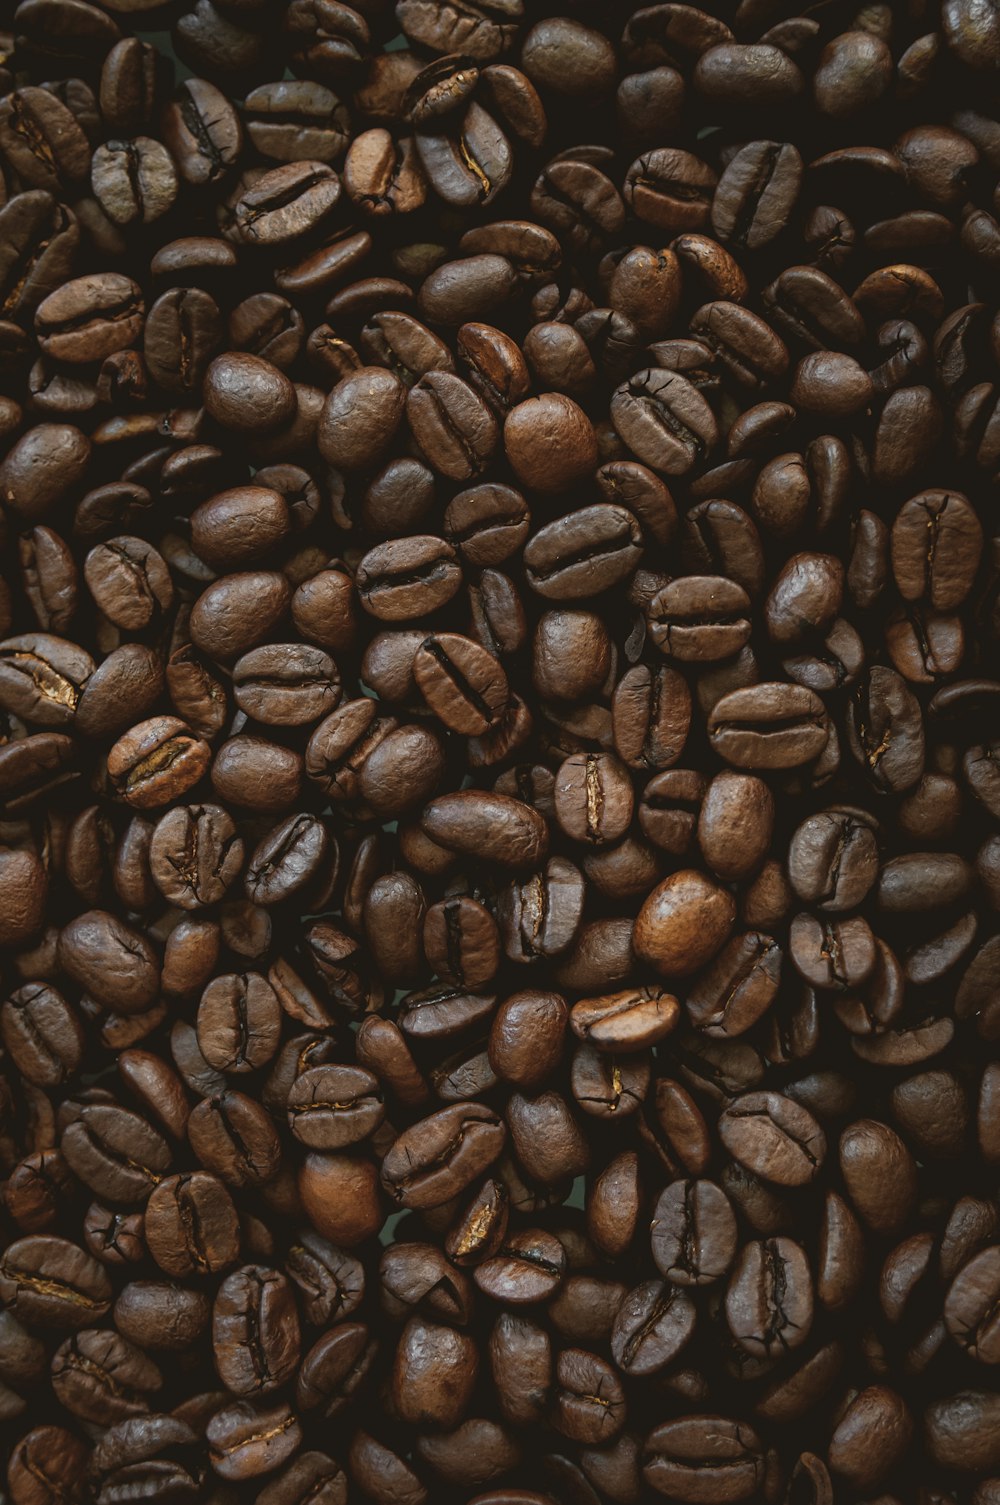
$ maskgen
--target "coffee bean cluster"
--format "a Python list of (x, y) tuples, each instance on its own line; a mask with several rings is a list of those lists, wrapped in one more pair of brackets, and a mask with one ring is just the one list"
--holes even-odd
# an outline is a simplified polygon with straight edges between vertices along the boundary
[(672, 0), (20, 0), (0, 23), (0, 723), (0, 1441), (12, 1505), (999, 1505), (1000, 1473), (1000, 9), (983, 0), (714, 0), (704, 10)]

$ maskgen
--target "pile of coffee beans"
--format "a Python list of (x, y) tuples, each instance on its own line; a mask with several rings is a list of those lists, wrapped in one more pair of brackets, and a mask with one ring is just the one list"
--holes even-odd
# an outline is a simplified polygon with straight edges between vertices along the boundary
[(714, 0), (707, 6), (614, 0), (19, 0), (0, 17), (0, 702), (0, 1433), (9, 1505), (739, 1505), (999, 1505), (1000, 1461), (1000, 8), (989, 0)]

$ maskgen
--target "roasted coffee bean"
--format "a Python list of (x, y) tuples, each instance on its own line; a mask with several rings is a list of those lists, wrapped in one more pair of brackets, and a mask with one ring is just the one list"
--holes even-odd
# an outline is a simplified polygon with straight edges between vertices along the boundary
[(91, 445), (87, 437), (75, 425), (59, 423), (39, 423), (20, 436), (0, 462), (0, 486), (4, 500), (27, 524), (41, 520), (82, 480), (91, 457)]
[(368, 612), (382, 620), (393, 622), (410, 620), (446, 605), (459, 589), (461, 573), (450, 543), (431, 536), (413, 536), (385, 543), (370, 551), (359, 564), (356, 577), (361, 603)]
[(670, 475), (682, 476), (706, 460), (717, 440), (717, 425), (711, 409), (700, 393), (680, 374), (654, 368), (639, 372), (627, 383), (617, 389), (611, 401), (611, 418), (619, 435), (641, 462)]
[(79, 915), (60, 931), (58, 950), (60, 965), (73, 980), (104, 1006), (125, 1013), (138, 1013), (151, 1006), (157, 998), (160, 979), (160, 965), (155, 951), (146, 936), (107, 911), (93, 910)]
[(731, 1274), (726, 1295), (726, 1318), (735, 1341), (750, 1354), (769, 1356), (782, 1354), (806, 1342), (812, 1324), (813, 1302), (811, 1275), (804, 1251), (793, 1240), (779, 1237), (745, 1245)]
[(450, 730), (469, 736), (481, 735), (497, 720), (507, 703), (509, 693), (506, 675), (497, 660), (472, 640), (456, 634), (445, 633), (427, 638), (419, 647), (413, 659), (413, 676), (429, 707)]
[(153, 1191), (145, 1207), (144, 1230), (149, 1252), (163, 1271), (174, 1278), (183, 1278), (195, 1273), (217, 1273), (234, 1263), (238, 1255), (240, 1239), (236, 1211), (225, 1187), (214, 1176), (196, 1171), (164, 1178)]
[(634, 517), (622, 507), (599, 504), (576, 511), (567, 519), (546, 525), (531, 537), (523, 553), (529, 587), (547, 600), (574, 600), (618, 586), (634, 572), (642, 553), (641, 531)]
[(749, 601), (741, 586), (724, 578), (712, 576), (687, 576), (672, 582), (657, 593), (649, 604), (647, 619), (651, 641), (667, 656), (681, 661), (706, 662), (729, 658), (742, 649), (750, 636)]
[(77, 1330), (101, 1319), (109, 1309), (112, 1296), (111, 1283), (103, 1267), (80, 1247), (59, 1237), (37, 1235), (17, 1240), (7, 1246), (0, 1262), (0, 1281), (5, 1307), (27, 1326)]
[(684, 1291), (662, 1281), (652, 1280), (637, 1287), (627, 1295), (618, 1309), (611, 1337), (611, 1350), (617, 1366), (628, 1376), (640, 1376), (655, 1373), (666, 1367), (681, 1351), (694, 1331), (696, 1314), (694, 1304)]
[(684, 976), (696, 971), (716, 953), (727, 938), (735, 917), (735, 906), (730, 894), (696, 870), (682, 870), (665, 879), (647, 898), (637, 917), (633, 942), (637, 955), (665, 976)]
[(651, 1225), (651, 1240), (653, 1259), (661, 1273), (675, 1286), (697, 1286), (709, 1284), (721, 1278), (732, 1262), (737, 1249), (737, 1232), (734, 1212), (723, 1191), (711, 1181), (681, 1181), (672, 1182), (662, 1193), (656, 1205)]
[(144, 1203), (169, 1167), (171, 1157), (169, 1148), (162, 1136), (146, 1120), (127, 1110), (98, 1102), (84, 1105), (75, 1119), (67, 1125), (60, 1139), (60, 1148), (73, 1173), (100, 1198), (115, 1204), (134, 1205)]
[(826, 1139), (821, 1127), (806, 1109), (778, 1092), (751, 1092), (738, 1098), (725, 1109), (720, 1119), (719, 1132), (725, 1146), (742, 1165), (767, 1180), (783, 1186), (798, 1186), (812, 1181), (818, 1173), (826, 1153)]
[(226, 1405), (212, 1416), (205, 1431), (211, 1465), (220, 1478), (235, 1480), (251, 1478), (279, 1467), (293, 1455), (301, 1443), (302, 1433), (298, 1419), (285, 1402), (270, 1402), (260, 1405), (244, 1400)]
[(736, 153), (719, 179), (712, 201), (711, 217), (713, 229), (720, 239), (734, 247), (756, 250), (772, 241), (783, 229), (796, 200), (803, 175), (802, 159), (793, 144), (758, 140), (749, 144)]
[(732, 690), (717, 702), (708, 717), (709, 738), (719, 755), (736, 767), (767, 770), (793, 768), (817, 758), (823, 751), (830, 734), (823, 718), (823, 703), (817, 695), (804, 686), (782, 683), (762, 683)]
[(326, 1150), (340, 1149), (365, 1139), (377, 1129), (384, 1116), (384, 1108), (377, 1080), (369, 1072), (357, 1067), (323, 1065), (306, 1069), (296, 1079), (288, 1095), (287, 1104), (289, 1124), (295, 1137), (311, 1148)]
[(113, 1425), (131, 1416), (141, 1415), (149, 1409), (150, 1401), (163, 1384), (159, 1368), (143, 1352), (114, 1333), (90, 1328), (68, 1339), (57, 1349), (52, 1362), (52, 1388), (61, 1404), (82, 1420), (101, 1425)]
[(517, 405), (506, 416), (503, 433), (504, 445), (509, 460), (522, 484), (546, 493), (565, 491), (595, 467), (598, 459), (597, 439), (590, 421), (580, 407), (569, 397), (558, 393), (546, 393)]
[(266, 1183), (277, 1171), (281, 1156), (280, 1142), (267, 1114), (255, 1101), (238, 1092), (224, 1088), (215, 1095), (207, 1095), (193, 1109), (188, 1122), (188, 1135), (193, 1152), (206, 1169), (230, 1186), (259, 1185)]
[(294, 1371), (299, 1355), (299, 1325), (291, 1284), (280, 1272), (261, 1266), (250, 1265), (233, 1272), (224, 1279), (215, 1298), (212, 1317), (212, 1343), (216, 1366), (226, 1388), (236, 1395), (261, 1395), (281, 1386)]
[(647, 1438), (643, 1472), (648, 1483), (659, 1493), (678, 1499), (692, 1492), (721, 1501), (737, 1501), (753, 1495), (763, 1477), (765, 1462), (763, 1447), (752, 1428), (721, 1416), (690, 1415), (657, 1425)]
[(553, 1235), (540, 1230), (525, 1230), (505, 1238), (495, 1253), (476, 1267), (474, 1278), (478, 1289), (493, 1300), (512, 1306), (528, 1305), (550, 1299), (562, 1280), (566, 1264), (566, 1253), (560, 1241)]
[(574, 754), (562, 764), (556, 775), (555, 790), (555, 815), (562, 829), (571, 840), (597, 845), (614, 842), (624, 835), (631, 821), (633, 800), (631, 780), (623, 766), (612, 754), (588, 754)]
[(691, 698), (686, 682), (678, 671), (666, 664), (653, 668), (637, 664), (625, 674), (616, 686), (612, 702), (612, 729), (618, 754), (630, 767), (640, 770), (657, 770), (671, 767), (682, 755), (691, 723)]
[(281, 1012), (276, 993), (266, 979), (255, 973), (216, 976), (202, 994), (197, 1013), (198, 1046), (209, 1066), (226, 1073), (239, 1073), (251, 1071), (267, 1063), (277, 1048), (281, 1024)]
[(0, 1007), (0, 1035), (18, 1070), (27, 1080), (40, 1087), (53, 1087), (67, 1080), (79, 1066), (85, 1042), (82, 1024), (75, 1010), (54, 988), (43, 983), (31, 983), (15, 991)]
[(178, 718), (162, 716), (139, 723), (117, 741), (108, 754), (108, 770), (113, 786), (121, 799), (138, 809), (154, 808), (168, 803), (194, 785), (207, 770), (210, 754), (207, 744), (195, 735)]
[(592, 1445), (613, 1441), (623, 1426), (626, 1412), (623, 1388), (616, 1374), (604, 1360), (587, 1350), (568, 1348), (563, 1350), (556, 1361), (553, 1414), (552, 1420), (558, 1431), (571, 1440)]
[(404, 1207), (436, 1207), (461, 1191), (499, 1155), (505, 1138), (503, 1122), (485, 1106), (469, 1103), (446, 1108), (417, 1123), (396, 1140), (383, 1161), (381, 1176), (386, 1191)]

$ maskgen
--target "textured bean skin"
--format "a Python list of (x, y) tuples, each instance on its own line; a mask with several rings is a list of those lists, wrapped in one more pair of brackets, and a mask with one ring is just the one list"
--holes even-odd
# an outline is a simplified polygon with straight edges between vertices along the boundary
[(18, 1505), (651, 1505), (997, 1505), (1000, 1500), (1000, 654), (1000, 141), (998, 0), (807, 6), (788, 0), (547, 5), (511, 0), (15, 0), (0, 17), (0, 1501)]

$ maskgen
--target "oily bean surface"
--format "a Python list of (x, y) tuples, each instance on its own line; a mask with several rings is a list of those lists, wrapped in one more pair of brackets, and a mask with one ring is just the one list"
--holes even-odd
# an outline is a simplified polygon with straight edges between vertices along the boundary
[(1000, 1498), (1000, 523), (1000, 13), (995, 0), (911, 0), (906, 4), (541, 4), (508, 0), (12, 0), (0, 21), (0, 1497), (12, 1505), (651, 1505), (996, 1505)]

